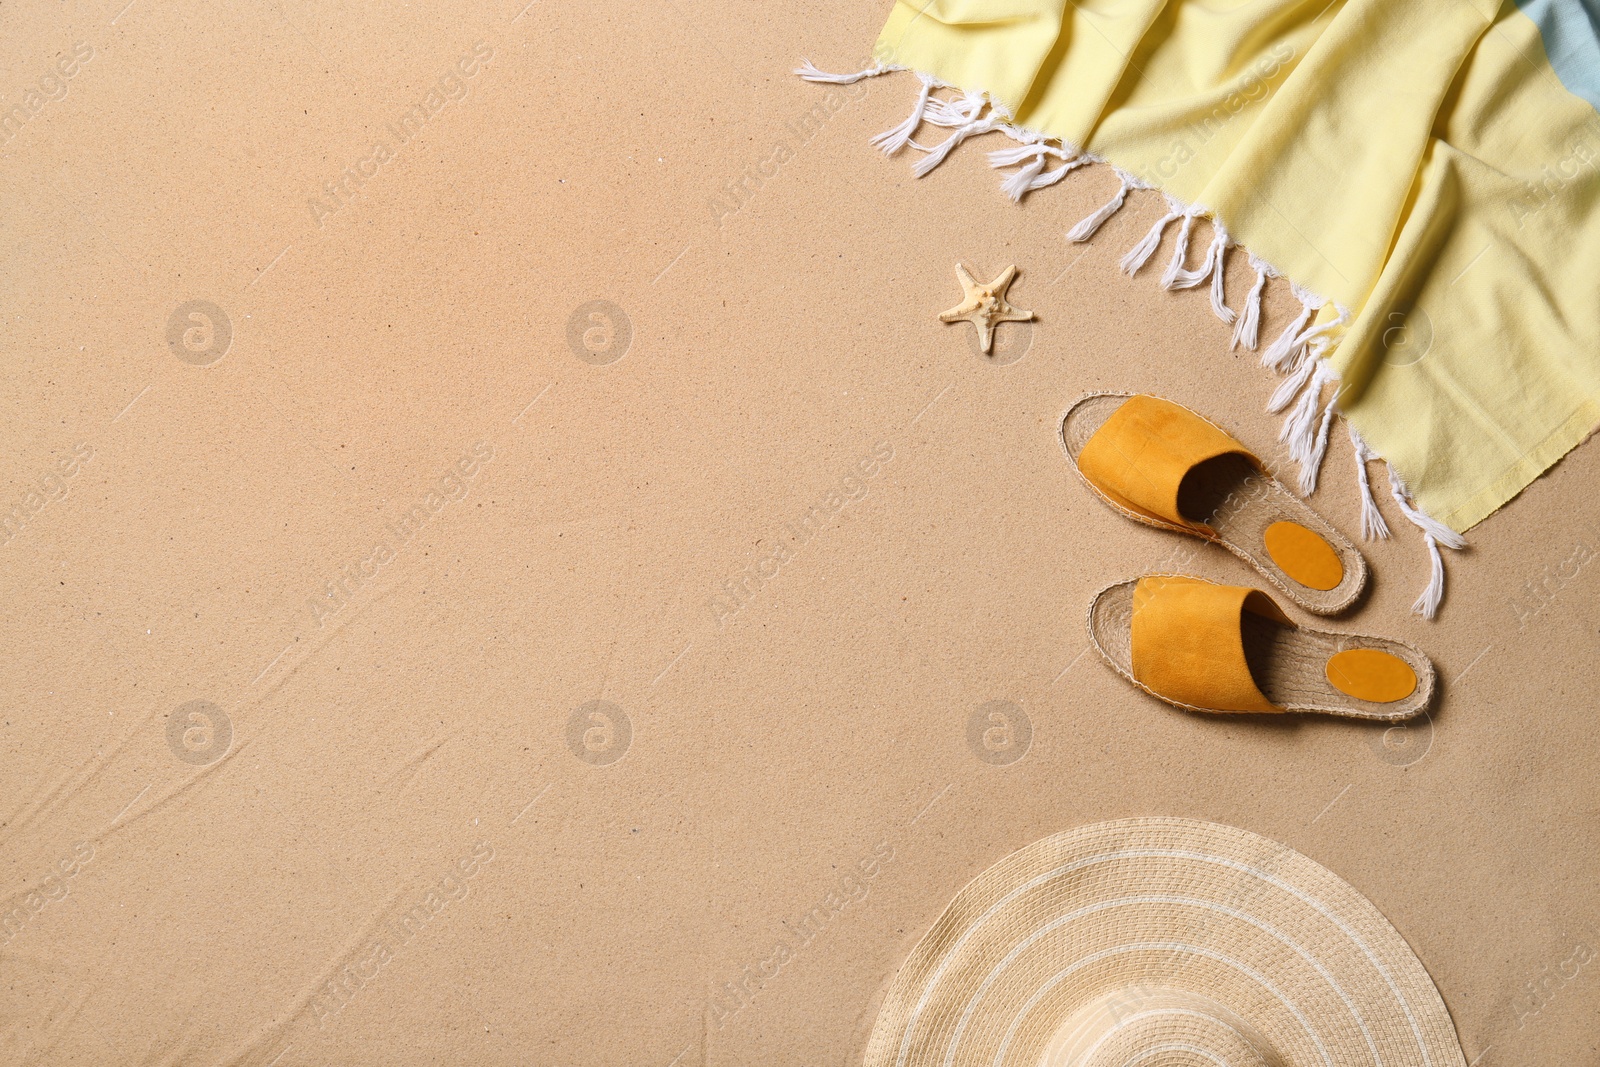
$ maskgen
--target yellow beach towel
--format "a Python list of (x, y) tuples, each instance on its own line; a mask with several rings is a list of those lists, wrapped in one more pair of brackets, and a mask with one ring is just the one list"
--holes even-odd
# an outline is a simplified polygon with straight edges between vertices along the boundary
[[(1017, 168), (1002, 186), (1014, 199), (1054, 183), (1084, 162), (1109, 162), (1122, 180), (1115, 198), (1067, 233), (1084, 241), (1137, 189), (1161, 190), (1170, 210), (1122, 262), (1131, 275), (1146, 265), (1170, 225), (1179, 227), (1176, 253), (1160, 277), (1169, 289), (1209, 285), (1215, 313), (1235, 326), (1234, 343), (1255, 349), (1261, 290), (1271, 276), (1290, 280), (1304, 313), (1263, 350), (1262, 361), (1286, 376), (1268, 409), (1288, 412), (1283, 434), (1302, 470), (1302, 492), (1313, 492), (1336, 414), (1345, 415), (1358, 456), (1388, 461), (1393, 495), (1427, 540), (1435, 568), (1416, 610), (1432, 618), (1444, 590), (1441, 553), (1588, 435), (1600, 414), (1600, 0), (1037, 0), (897, 0), (866, 71), (828, 76), (806, 62), (797, 73), (815, 81), (848, 82), (894, 70), (910, 71), (921, 84), (911, 116), (873, 140), (887, 152), (920, 149), (916, 172), (924, 175), (975, 133), (1003, 132), (1017, 144), (989, 155), (992, 165)], [(1222, 263), (1234, 242), (1248, 250), (1257, 278), (1247, 294), (1224, 293)], [(1386, 536), (1361, 462), (1364, 534)], [(951, 131), (935, 145), (914, 140), (925, 125)]]

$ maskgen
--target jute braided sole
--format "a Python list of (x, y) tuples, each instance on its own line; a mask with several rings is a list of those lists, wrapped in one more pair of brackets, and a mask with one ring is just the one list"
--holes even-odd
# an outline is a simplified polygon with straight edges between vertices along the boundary
[[(1203, 520), (1217, 533), (1213, 537), (1130, 510), (1110, 498), (1081, 472), (1077, 460), (1086, 442), (1132, 394), (1096, 393), (1080, 397), (1064, 414), (1060, 429), (1062, 443), (1076, 472), (1096, 496), (1123, 515), (1147, 525), (1214, 541), (1246, 561), (1297, 605), (1317, 615), (1334, 615), (1346, 609), (1358, 598), (1366, 585), (1367, 563), (1352, 542), (1273, 477), (1237, 457), (1219, 457), (1237, 462), (1207, 461), (1184, 484), (1185, 501), (1194, 513), (1209, 516)], [(1333, 549), (1343, 567), (1343, 576), (1336, 587), (1322, 592), (1299, 583), (1282, 570), (1266, 549), (1265, 530), (1279, 521), (1293, 522), (1319, 535)]]
[[(1264, 696), (1273, 703), (1293, 712), (1316, 712), (1381, 721), (1398, 721), (1416, 716), (1430, 705), (1437, 677), (1431, 662), (1420, 650), (1404, 642), (1352, 634), (1330, 633), (1302, 627), (1291, 628), (1246, 611), (1243, 615), (1243, 642), (1251, 674)], [(1116, 671), (1137, 687), (1170, 704), (1188, 710), (1216, 713), (1216, 709), (1198, 707), (1170, 699), (1142, 684), (1134, 677), (1132, 661), (1132, 630), (1134, 590), (1139, 579), (1130, 579), (1105, 588), (1092, 599), (1086, 616), (1090, 642)], [(1326, 664), (1333, 655), (1351, 649), (1376, 649), (1402, 659), (1416, 673), (1417, 687), (1409, 696), (1392, 703), (1377, 703), (1354, 698), (1336, 688), (1326, 677)], [(1176, 575), (1155, 575), (1147, 577), (1191, 577)]]

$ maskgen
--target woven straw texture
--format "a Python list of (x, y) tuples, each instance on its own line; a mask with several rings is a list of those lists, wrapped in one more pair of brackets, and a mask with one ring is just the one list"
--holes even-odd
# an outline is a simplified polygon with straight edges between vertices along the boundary
[(886, 994), (864, 1058), (867, 1067), (1003, 1067), (1168, 1067), (1172, 1065), (1304, 1067), (1463, 1067), (1465, 1062), (1450, 1017), (1429, 976), (1404, 940), (1367, 899), (1340, 878), (1295, 850), (1239, 828), (1185, 819), (1143, 818), (1098, 823), (1051, 836), (1009, 855), (966, 885), (911, 954)]

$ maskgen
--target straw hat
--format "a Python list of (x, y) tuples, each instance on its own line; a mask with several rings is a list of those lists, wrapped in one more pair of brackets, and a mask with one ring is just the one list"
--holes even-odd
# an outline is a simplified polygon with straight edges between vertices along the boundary
[(1055, 835), (1008, 855), (965, 887), (914, 950), (885, 995), (865, 1056), (866, 1067), (947, 1067), (1021, 1065), (1025, 1067), (1465, 1067), (1451, 1019), (1429, 976), (1406, 942), (1367, 899), (1336, 875), (1288, 847), (1241, 829), (1187, 819), (1141, 818), (1098, 823)]

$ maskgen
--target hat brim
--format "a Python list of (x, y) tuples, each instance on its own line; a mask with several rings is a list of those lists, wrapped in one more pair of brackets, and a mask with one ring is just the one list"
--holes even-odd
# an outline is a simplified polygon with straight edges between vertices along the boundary
[(1333, 873), (1285, 845), (1238, 828), (1187, 819), (1139, 818), (1094, 824), (1045, 838), (1002, 859), (965, 886), (911, 954), (886, 993), (865, 1053), (865, 1067), (1102, 1067), (1126, 1063), (1268, 1065), (1275, 1067), (1464, 1067), (1465, 1059), (1444, 1003), (1415, 953), (1370, 901)]

